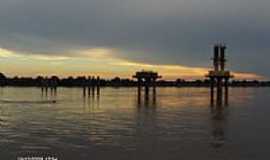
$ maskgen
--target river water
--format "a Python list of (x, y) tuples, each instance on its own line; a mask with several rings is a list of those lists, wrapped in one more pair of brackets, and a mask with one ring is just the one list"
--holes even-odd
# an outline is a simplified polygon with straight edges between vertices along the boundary
[(102, 88), (100, 96), (82, 96), (82, 88), (59, 88), (56, 95), (42, 95), (40, 88), (16, 88), (8, 87), (0, 89), (0, 159), (7, 160), (17, 159), (21, 157), (53, 157), (63, 160), (168, 160), (177, 160), (181, 159), (188, 160), (198, 159), (213, 160), (260, 160), (269, 158), (270, 134), (270, 88), (231, 88), (229, 95), (229, 105), (221, 108), (211, 107), (208, 88), (158, 88), (154, 97), (150, 95), (149, 100), (138, 99), (136, 88)]

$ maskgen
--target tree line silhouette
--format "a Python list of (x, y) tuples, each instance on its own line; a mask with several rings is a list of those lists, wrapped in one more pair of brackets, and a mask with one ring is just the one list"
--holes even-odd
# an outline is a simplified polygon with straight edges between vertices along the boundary
[[(37, 87), (41, 87), (45, 85), (50, 86), (76, 87), (80, 87), (90, 85), (94, 85), (98, 82), (96, 77), (90, 77), (82, 76), (74, 77), (70, 76), (66, 78), (60, 78), (56, 76), (47, 77), (39, 76), (35, 78), (29, 77), (20, 77), (16, 76), (11, 78), (6, 76), (2, 73), (0, 73), (0, 86), (22, 86)], [(209, 79), (201, 80), (195, 80), (189, 81), (182, 79), (177, 79), (175, 80), (160, 80), (156, 82), (156, 86), (162, 86), (167, 87), (165, 86), (180, 87), (209, 87), (210, 83)], [(136, 80), (125, 78), (116, 77), (111, 79), (99, 79), (99, 86), (124, 87), (130, 87), (137, 86)], [(233, 87), (270, 87), (270, 81), (247, 80), (233, 80), (228, 84)]]

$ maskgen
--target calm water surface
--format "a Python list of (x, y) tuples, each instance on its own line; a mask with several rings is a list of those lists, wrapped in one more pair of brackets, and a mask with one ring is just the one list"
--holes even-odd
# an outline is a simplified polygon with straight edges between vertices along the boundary
[[(0, 159), (7, 160), (22, 156), (41, 156), (52, 155), (64, 160), (151, 160), (172, 160), (187, 159), (224, 160), (228, 159), (243, 160), (260, 160), (269, 158), (270, 134), (270, 89), (266, 88), (231, 88), (229, 106), (222, 109), (210, 108), (208, 88), (158, 88), (156, 97), (145, 101), (143, 97), (140, 102), (137, 97), (136, 88), (102, 88), (100, 97), (89, 97), (83, 98), (81, 88), (59, 88), (56, 96), (42, 96), (40, 88), (1, 88), (0, 93)], [(56, 99), (56, 103), (51, 102)]]

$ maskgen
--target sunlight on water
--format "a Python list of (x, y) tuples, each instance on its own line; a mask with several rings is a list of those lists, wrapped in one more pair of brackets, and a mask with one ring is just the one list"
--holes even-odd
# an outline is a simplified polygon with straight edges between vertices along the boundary
[(0, 88), (0, 157), (6, 159), (14, 159), (18, 156), (28, 155), (51, 154), (63, 159), (137, 159), (245, 159), (259, 159), (267, 155), (270, 130), (266, 123), (269, 119), (270, 110), (268, 106), (270, 89), (262, 88), (233, 88), (230, 93), (229, 106), (219, 111), (210, 107), (209, 89), (205, 88), (158, 88), (156, 96), (150, 96), (149, 100), (138, 99), (136, 88), (102, 88), (100, 96), (83, 97), (81, 88), (59, 88), (56, 96), (49, 92), (47, 96), (41, 93), (40, 88)]

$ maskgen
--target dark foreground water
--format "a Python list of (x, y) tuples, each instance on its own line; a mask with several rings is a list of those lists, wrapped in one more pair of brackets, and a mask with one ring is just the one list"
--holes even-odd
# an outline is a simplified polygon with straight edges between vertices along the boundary
[(192, 88), (158, 88), (155, 99), (150, 97), (149, 101), (138, 100), (135, 88), (102, 88), (100, 97), (83, 98), (81, 88), (59, 88), (57, 96), (42, 96), (39, 88), (1, 88), (0, 93), (0, 160), (9, 160), (32, 156), (42, 157), (51, 156), (63, 160), (181, 160), (235, 160), (257, 160), (270, 159), (270, 88), (239, 88), (231, 89), (229, 106), (222, 109), (214, 109), (210, 107), (208, 89)]

